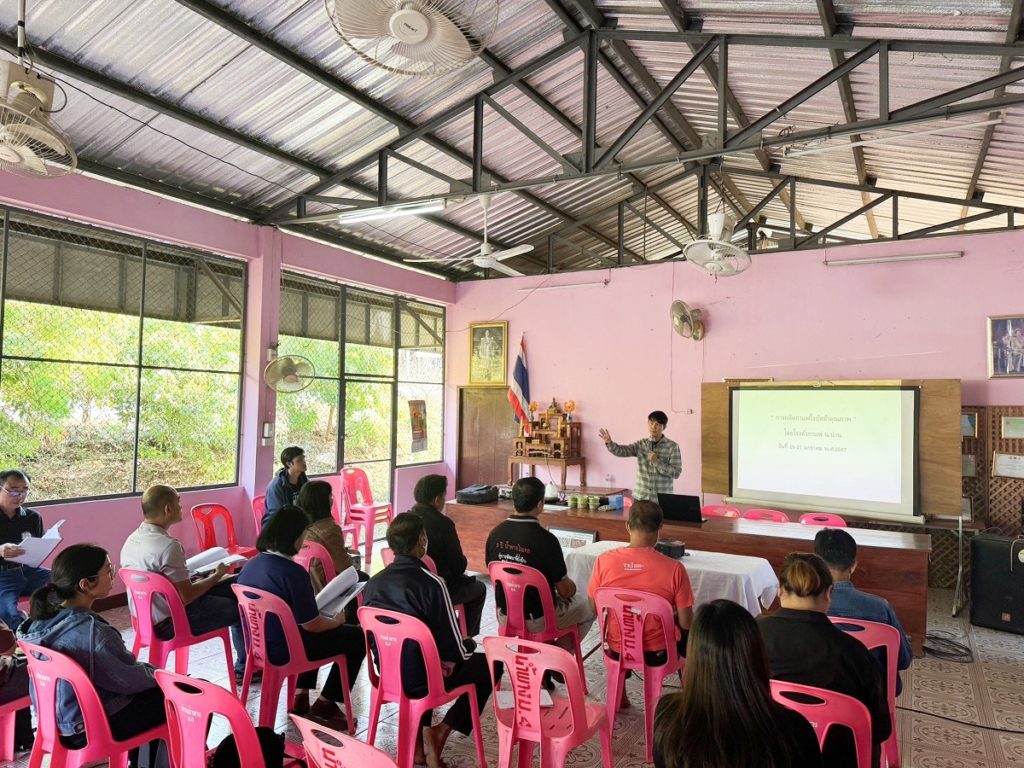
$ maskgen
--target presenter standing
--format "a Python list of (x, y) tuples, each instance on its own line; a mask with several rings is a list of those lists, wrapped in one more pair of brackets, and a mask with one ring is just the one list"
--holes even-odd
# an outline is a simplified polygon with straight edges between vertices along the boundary
[(614, 442), (606, 429), (600, 429), (598, 434), (613, 455), (621, 457), (636, 456), (638, 463), (638, 469), (636, 483), (633, 493), (634, 500), (649, 500), (658, 503), (658, 493), (672, 493), (674, 481), (680, 476), (682, 468), (680, 448), (677, 443), (664, 436), (664, 430), (667, 424), (667, 415), (661, 410), (649, 414), (648, 421), (649, 438), (642, 439), (627, 445), (620, 445)]

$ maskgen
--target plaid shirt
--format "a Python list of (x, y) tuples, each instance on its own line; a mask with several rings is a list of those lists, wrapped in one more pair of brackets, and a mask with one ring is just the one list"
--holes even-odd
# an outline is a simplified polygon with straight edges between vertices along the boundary
[[(680, 450), (677, 443), (664, 437), (655, 444), (649, 437), (627, 445), (620, 445), (614, 442), (609, 442), (605, 445), (613, 455), (621, 457), (637, 456), (638, 470), (633, 496), (637, 500), (650, 500), (658, 503), (658, 493), (672, 493), (674, 482), (681, 474), (682, 467)], [(647, 454), (652, 449), (656, 455), (656, 461), (650, 461)]]

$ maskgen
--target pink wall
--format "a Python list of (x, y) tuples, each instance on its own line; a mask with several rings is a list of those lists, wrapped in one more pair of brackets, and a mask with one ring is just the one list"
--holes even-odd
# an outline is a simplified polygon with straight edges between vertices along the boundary
[[(700, 492), (700, 384), (730, 377), (800, 379), (960, 378), (965, 404), (1024, 404), (1024, 390), (1019, 379), (988, 380), (986, 315), (1024, 314), (1024, 233), (1012, 232), (755, 256), (752, 268), (738, 276), (715, 280), (683, 262), (537, 278), (519, 278), (458, 284), (456, 305), (448, 313), (447, 457), (455, 466), (457, 386), (467, 383), (467, 326), (472, 321), (509, 320), (511, 372), (520, 335), (526, 335), (532, 398), (545, 406), (553, 397), (576, 400), (583, 425), (589, 484), (604, 484), (607, 473), (616, 485), (633, 485), (636, 462), (608, 455), (596, 432), (605, 426), (620, 443), (646, 435), (646, 413), (659, 408), (669, 415), (667, 434), (681, 444), (684, 468), (678, 492)], [(669, 307), (676, 298), (704, 311), (708, 335), (699, 343), (676, 336), (670, 325)], [(825, 267), (823, 258), (855, 258), (895, 254), (918, 254), (963, 250), (963, 259), (838, 267)], [(607, 286), (521, 291), (541, 284), (596, 283), (608, 279)]]
[(415, 503), (413, 493), (416, 482), (421, 478), (430, 474), (439, 474), (447, 476), (449, 488), (449, 497), (454, 497), (454, 475), (448, 466), (443, 463), (436, 463), (396, 468), (393, 499), (395, 512), (399, 513), (409, 510)]

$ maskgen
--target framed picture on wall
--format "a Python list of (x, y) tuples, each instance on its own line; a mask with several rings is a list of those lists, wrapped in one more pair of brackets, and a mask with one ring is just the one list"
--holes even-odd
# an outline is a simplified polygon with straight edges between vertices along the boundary
[(978, 434), (977, 420), (978, 416), (977, 412), (961, 413), (961, 436), (976, 438)]
[(470, 357), (469, 384), (473, 386), (505, 386), (507, 373), (507, 349), (508, 321), (494, 322), (470, 323), (469, 331)]
[(1024, 377), (1024, 315), (988, 317), (988, 338), (989, 378), (1014, 377)]

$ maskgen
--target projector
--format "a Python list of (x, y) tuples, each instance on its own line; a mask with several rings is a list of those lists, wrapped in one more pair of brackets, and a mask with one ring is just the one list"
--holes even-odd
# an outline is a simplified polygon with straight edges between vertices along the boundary
[(659, 539), (655, 546), (655, 550), (673, 559), (679, 559), (685, 556), (685, 543), (679, 540)]

